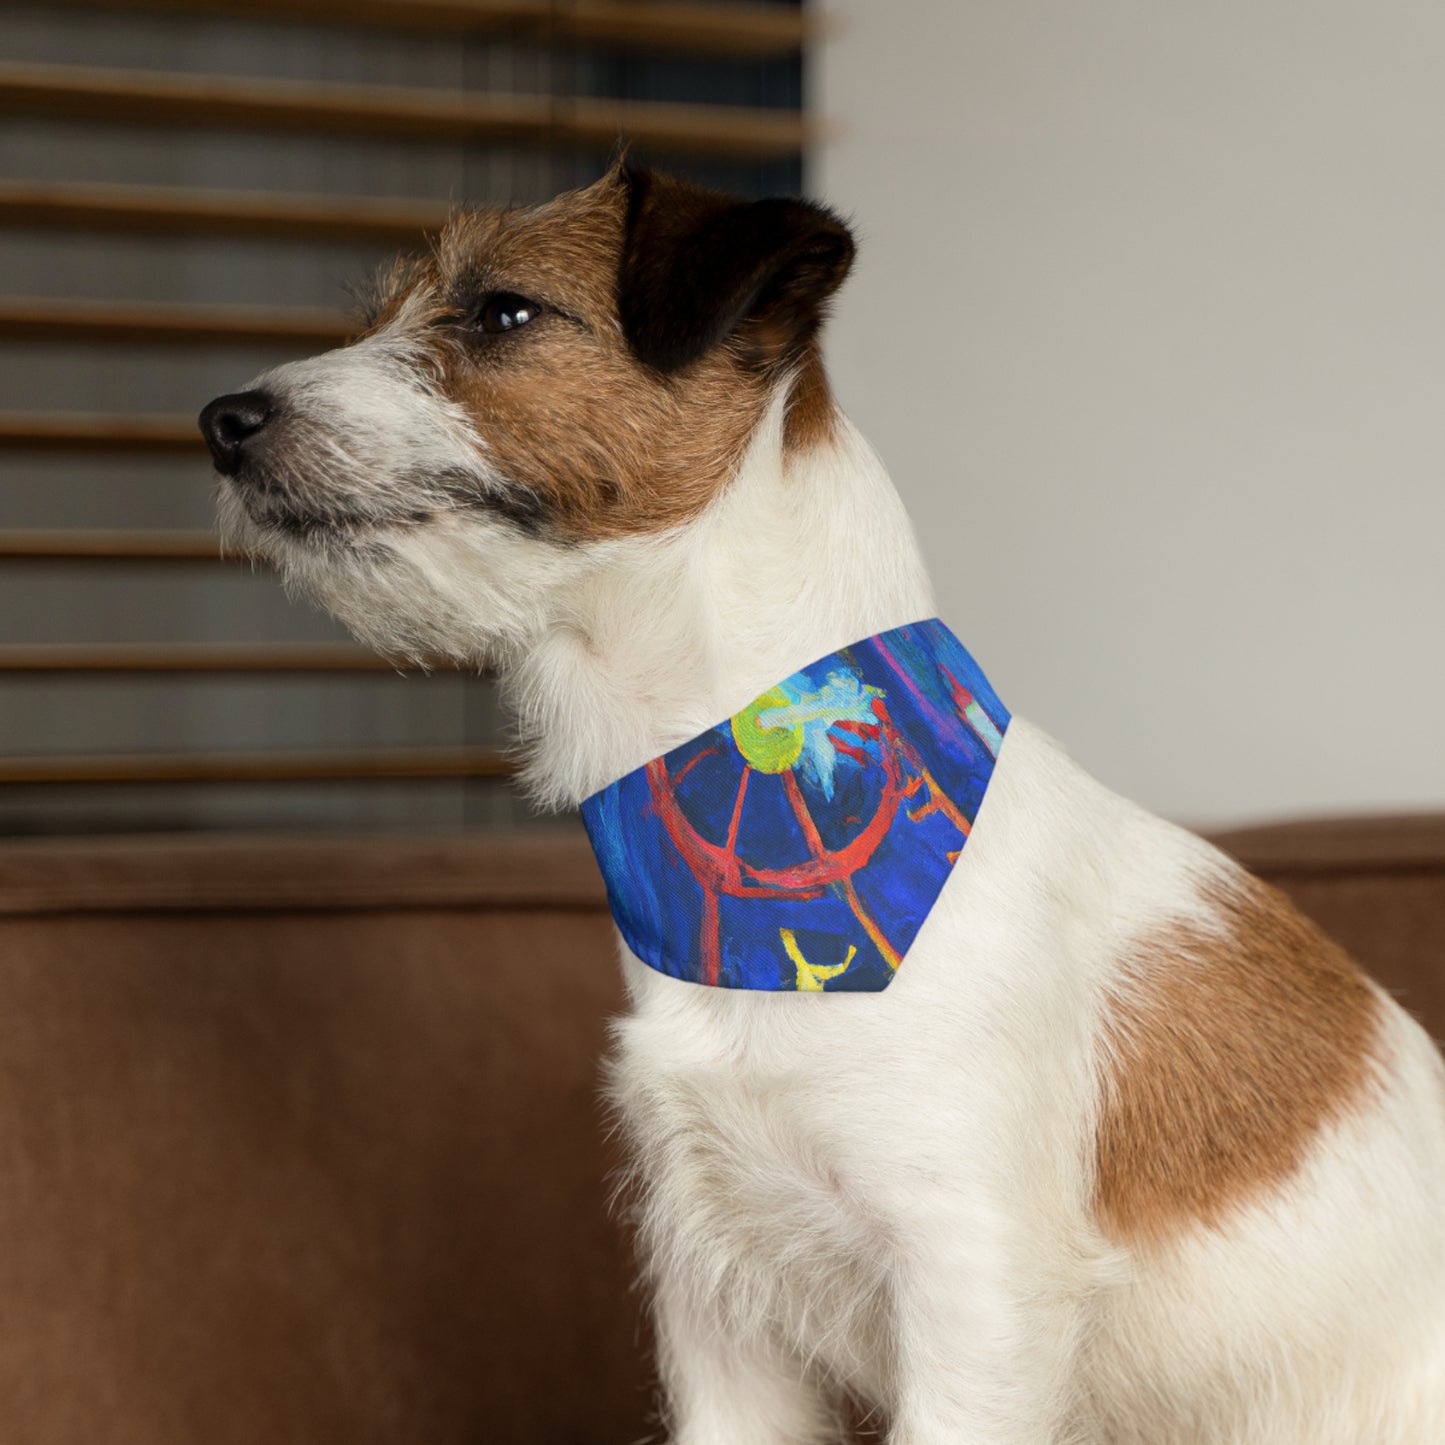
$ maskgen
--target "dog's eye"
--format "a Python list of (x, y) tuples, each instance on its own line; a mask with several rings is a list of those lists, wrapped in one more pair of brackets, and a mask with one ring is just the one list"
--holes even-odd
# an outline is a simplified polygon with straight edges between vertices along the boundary
[(488, 296), (474, 315), (473, 322), (476, 329), (488, 335), (495, 335), (514, 330), (535, 320), (543, 309), (540, 304), (520, 294), (508, 292), (498, 292)]

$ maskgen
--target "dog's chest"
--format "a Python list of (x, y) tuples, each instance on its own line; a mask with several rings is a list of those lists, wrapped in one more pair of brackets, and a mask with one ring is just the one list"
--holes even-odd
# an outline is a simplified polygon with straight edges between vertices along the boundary
[(884, 1231), (864, 1204), (858, 1184), (857, 1101), (848, 1071), (819, 1069), (811, 1051), (736, 1046), (744, 1035), (728, 1013), (739, 1013), (757, 1001), (660, 979), (664, 988), (706, 995), (695, 1014), (685, 1006), (654, 1013), (644, 1008), (620, 1024), (613, 1074), (615, 1099), (624, 1117), (643, 1191), (643, 1219), (650, 1253), (680, 1262), (702, 1290), (724, 1302), (728, 1316), (744, 1328), (770, 1334), (870, 1393), (883, 1389), (878, 1366), (885, 1329)]

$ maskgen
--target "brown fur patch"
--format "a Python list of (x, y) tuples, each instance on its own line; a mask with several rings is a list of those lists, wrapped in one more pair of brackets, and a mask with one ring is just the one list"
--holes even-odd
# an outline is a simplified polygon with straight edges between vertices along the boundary
[[(567, 194), (544, 206), (514, 211), (475, 211), (458, 214), (441, 237), (433, 264), (416, 269), (406, 280), (404, 294), (384, 301), (381, 316), (417, 339), (433, 355), (443, 388), (472, 418), (492, 466), (522, 494), (545, 530), (568, 541), (619, 537), (669, 528), (694, 518), (729, 482), (768, 402), (768, 378), (747, 365), (734, 346), (724, 343), (678, 374), (663, 376), (633, 356), (618, 323), (617, 280), (627, 202), (616, 173), (586, 190)], [(543, 304), (538, 320), (501, 337), (467, 337), (461, 325), (448, 333), (447, 317), (463, 321), (469, 307), (495, 292), (514, 292)]]
[(798, 369), (787, 407), (784, 438), (785, 446), (791, 450), (808, 450), (832, 441), (836, 432), (837, 410), (816, 343), (809, 346)]
[(1379, 1000), (1353, 962), (1272, 888), (1243, 874), (1211, 898), (1220, 923), (1218, 931), (1180, 921), (1141, 941), (1105, 1025), (1106, 1065), (1096, 1143), (1095, 1215), (1111, 1235), (1138, 1243), (1157, 1243), (1191, 1225), (1221, 1226), (1232, 1209), (1260, 1197), (1295, 1173), (1320, 1129), (1362, 1101), (1368, 1091), (1380, 1021)]

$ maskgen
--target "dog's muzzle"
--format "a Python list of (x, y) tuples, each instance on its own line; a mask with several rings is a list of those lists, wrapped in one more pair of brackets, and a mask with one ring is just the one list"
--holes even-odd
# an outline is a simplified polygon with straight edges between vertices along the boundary
[(226, 476), (233, 476), (241, 469), (249, 451), (254, 452), (259, 434), (263, 432), (274, 411), (274, 401), (266, 391), (253, 390), (221, 396), (210, 402), (199, 414), (199, 425), (213, 458), (216, 470)]

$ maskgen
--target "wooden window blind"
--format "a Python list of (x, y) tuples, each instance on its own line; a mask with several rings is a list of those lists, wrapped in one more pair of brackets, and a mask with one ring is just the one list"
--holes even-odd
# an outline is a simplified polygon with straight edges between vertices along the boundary
[(0, 382), (0, 834), (151, 829), (337, 826), (469, 827), (525, 822), (490, 682), (452, 672), (402, 675), (245, 564), (220, 559), (211, 523), (210, 473), (194, 415), (207, 400), (277, 362), (338, 344), (353, 326), (345, 288), (437, 228), (453, 202), (528, 203), (597, 177), (621, 134), (644, 159), (747, 194), (798, 192), (813, 128), (801, 99), (808, 16), (798, 4), (716, 0), (48, 0), (42, 5), (0, 4)]

